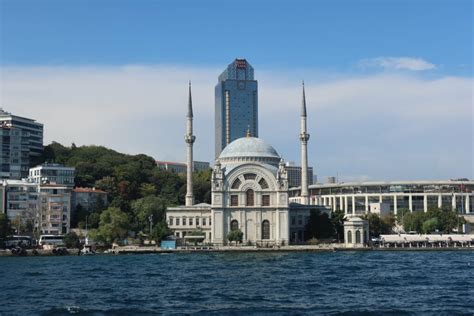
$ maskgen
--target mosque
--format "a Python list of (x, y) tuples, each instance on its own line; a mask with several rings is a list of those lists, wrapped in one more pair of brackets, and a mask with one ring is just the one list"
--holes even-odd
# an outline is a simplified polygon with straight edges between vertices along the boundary
[(303, 241), (305, 228), (311, 210), (322, 208), (309, 203), (307, 174), (308, 170), (307, 147), (310, 136), (307, 132), (307, 117), (305, 92), (303, 83), (300, 123), (301, 165), (301, 193), (297, 203), (290, 202), (289, 196), (288, 177), (284, 161), (274, 148), (259, 138), (253, 137), (248, 130), (246, 137), (235, 140), (225, 147), (216, 160), (212, 173), (211, 184), (212, 190), (211, 203), (194, 204), (192, 177), (193, 145), (196, 138), (193, 134), (193, 117), (191, 85), (189, 87), (189, 95), (185, 141), (187, 146), (187, 191), (184, 206), (168, 207), (166, 215), (168, 224), (176, 237), (191, 240), (196, 237), (196, 231), (204, 235), (204, 241), (219, 245), (226, 243), (228, 234), (232, 231), (239, 230), (243, 233), (243, 243), (271, 245), (286, 245)]

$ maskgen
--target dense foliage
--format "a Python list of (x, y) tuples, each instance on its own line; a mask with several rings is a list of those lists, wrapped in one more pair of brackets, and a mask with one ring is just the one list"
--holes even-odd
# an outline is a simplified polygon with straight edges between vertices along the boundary
[(460, 217), (454, 212), (450, 210), (444, 210), (435, 208), (433, 209), (429, 209), (426, 213), (421, 211), (415, 212), (405, 212), (401, 220), (405, 231), (415, 231), (419, 233), (427, 233), (425, 234), (436, 232), (445, 233), (449, 233), (456, 229), (458, 229), (460, 225), (464, 223), (464, 218)]
[[(86, 222), (89, 229), (97, 229), (96, 236), (99, 240), (109, 243), (128, 237), (129, 232), (150, 234), (150, 218), (152, 222), (152, 238), (158, 241), (170, 233), (165, 221), (165, 211), (168, 206), (183, 204), (186, 187), (185, 182), (185, 175), (170, 172), (157, 168), (154, 158), (142, 154), (138, 155), (126, 155), (101, 146), (84, 146), (78, 147), (73, 144), (70, 148), (54, 142), (44, 148), (43, 162), (59, 163), (76, 168), (75, 186), (94, 187), (108, 192), (108, 205), (99, 202), (92, 209), (86, 210), (81, 206), (78, 207), (71, 221), (71, 226), (85, 228)], [(204, 171), (193, 173), (195, 202), (199, 203), (203, 202), (210, 203), (210, 183), (211, 169)]]
[(239, 229), (235, 230), (233, 230), (229, 232), (227, 236), (227, 240), (230, 242), (242, 243), (243, 239), (243, 232)]
[(372, 237), (378, 237), (382, 234), (392, 234), (392, 229), (395, 223), (395, 218), (391, 215), (380, 216), (374, 213), (368, 213), (361, 217), (369, 222), (369, 235)]
[(0, 246), (2, 243), (6, 238), (8, 236), (11, 234), (11, 227), (10, 222), (6, 214), (2, 213), (0, 213)]

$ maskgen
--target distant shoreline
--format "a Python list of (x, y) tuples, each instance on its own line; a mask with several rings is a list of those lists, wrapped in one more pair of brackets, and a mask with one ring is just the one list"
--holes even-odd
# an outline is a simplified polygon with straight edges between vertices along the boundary
[[(118, 248), (104, 252), (97, 252), (96, 255), (114, 255), (137, 254), (152, 254), (195, 253), (265, 253), (306, 252), (351, 252), (355, 251), (360, 252), (378, 251), (385, 252), (415, 252), (419, 251), (426, 252), (431, 252), (474, 251), (474, 247), (440, 247), (418, 248), (413, 247), (397, 248), (384, 248), (372, 247), (356, 248), (334, 247), (299, 246), (285, 246), (278, 248), (265, 248), (243, 247), (219, 247), (207, 249), (201, 249), (198, 247), (192, 247), (181, 249), (164, 249), (152, 247)], [(0, 257), (19, 257), (62, 256), (78, 256), (78, 249), (68, 249), (68, 254), (58, 255), (53, 253), (49, 250), (37, 250), (36, 256), (32, 250), (27, 250), (27, 254), (22, 256), (13, 254), (10, 250), (0, 250)]]

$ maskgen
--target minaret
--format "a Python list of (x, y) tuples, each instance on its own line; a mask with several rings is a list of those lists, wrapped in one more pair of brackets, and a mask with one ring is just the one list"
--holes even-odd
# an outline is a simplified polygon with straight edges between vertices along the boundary
[(307, 132), (307, 119), (306, 106), (305, 93), (304, 82), (303, 80), (302, 89), (302, 104), (301, 113), (300, 130), (301, 152), (301, 192), (302, 204), (309, 205), (308, 180), (308, 171), (307, 144), (310, 136)]
[(187, 117), (186, 130), (185, 141), (187, 145), (187, 189), (185, 199), (185, 206), (192, 206), (194, 203), (192, 174), (193, 170), (193, 144), (196, 138), (193, 134), (193, 114), (192, 105), (191, 86), (191, 82), (189, 82), (189, 93), (188, 108)]

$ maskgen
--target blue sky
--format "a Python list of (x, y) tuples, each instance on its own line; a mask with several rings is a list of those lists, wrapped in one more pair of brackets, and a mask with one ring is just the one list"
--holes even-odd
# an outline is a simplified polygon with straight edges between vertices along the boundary
[(86, 1), (47, 1), (1, 0), (2, 22), (2, 64), (95, 64), (166, 63), (204, 65), (224, 65), (237, 56), (244, 56), (250, 59), (256, 68), (287, 68), (310, 67), (348, 72), (359, 59), (381, 56), (418, 56), (442, 67), (444, 73), (466, 75), (472, 75), (472, 1), (425, 1), (398, 0), (394, 1), (333, 1), (154, 1), (148, 0)]
[(45, 124), (45, 142), (105, 145), (126, 153), (146, 153), (160, 160), (184, 160), (183, 132), (188, 80), (192, 79), (195, 110), (196, 160), (213, 160), (214, 87), (221, 71), (236, 57), (246, 57), (254, 68), (259, 85), (259, 108), (260, 136), (273, 145), (285, 159), (299, 162), (297, 110), (301, 99), (300, 80), (305, 79), (307, 90), (310, 140), (309, 159), (321, 179), (338, 174), (343, 180), (444, 179), (463, 177), (473, 178), (473, 1), (452, 1), (420, 0), (402, 1), (158, 1), (144, 0), (46, 1), (0, 0), (0, 106), (16, 114), (34, 118)]

